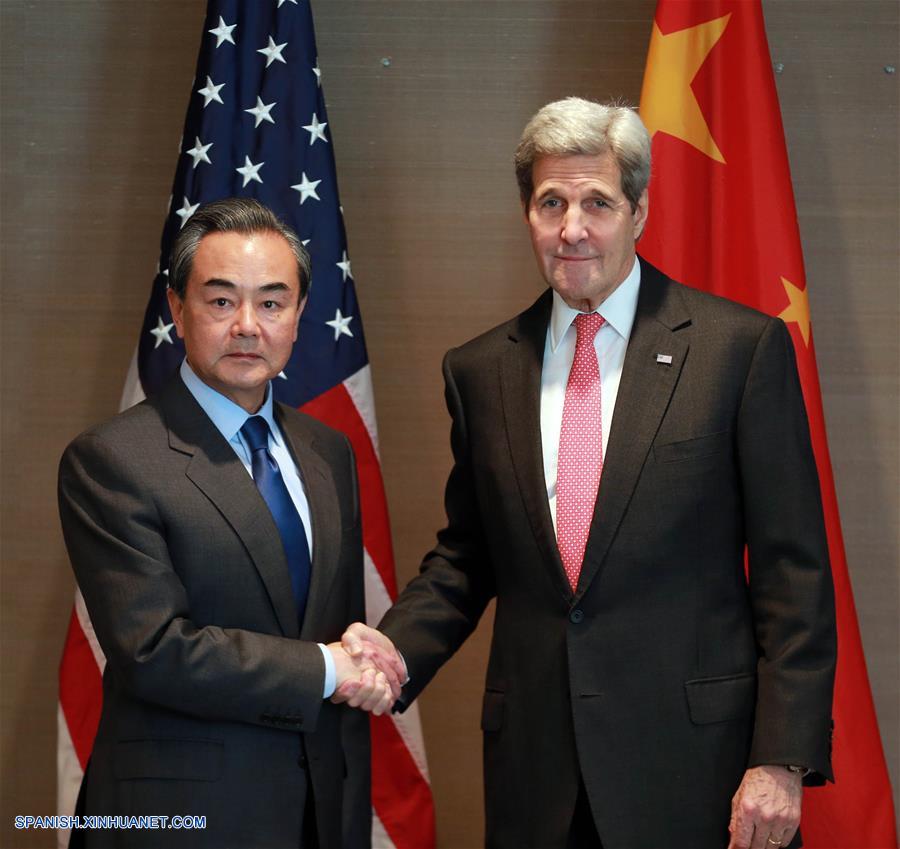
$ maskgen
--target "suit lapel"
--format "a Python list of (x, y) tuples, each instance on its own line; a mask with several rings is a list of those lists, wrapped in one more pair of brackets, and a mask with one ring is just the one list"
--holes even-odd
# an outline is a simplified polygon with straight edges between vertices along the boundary
[(180, 379), (176, 377), (161, 394), (161, 401), (169, 431), (169, 448), (191, 456), (186, 471), (187, 477), (209, 498), (242, 541), (265, 586), (281, 629), (285, 636), (298, 637), (299, 629), (288, 569), (278, 530), (270, 512), (249, 475), (232, 448), (213, 424)]
[(529, 521), (554, 585), (568, 604), (572, 595), (560, 558), (547, 497), (543, 461), (540, 415), (541, 376), (546, 335), (552, 304), (552, 295), (549, 288), (533, 306), (519, 316), (509, 333), (509, 345), (500, 361), (501, 394), (507, 435), (516, 477)]
[[(690, 317), (676, 289), (668, 279), (652, 266), (641, 260), (641, 282), (636, 315), (625, 358), (599, 490), (576, 597), (581, 596), (599, 571), (626, 510), (652, 443), (679, 378), (689, 347), (686, 334), (678, 334), (690, 326)], [(657, 362), (658, 354), (671, 358), (671, 362)]]
[(317, 626), (318, 612), (326, 609), (328, 597), (337, 574), (341, 552), (340, 504), (330, 465), (318, 452), (315, 440), (299, 426), (295, 417), (285, 418), (280, 405), (276, 405), (276, 417), (301, 476), (309, 504), (313, 538), (310, 590), (300, 637), (311, 640), (319, 630)]

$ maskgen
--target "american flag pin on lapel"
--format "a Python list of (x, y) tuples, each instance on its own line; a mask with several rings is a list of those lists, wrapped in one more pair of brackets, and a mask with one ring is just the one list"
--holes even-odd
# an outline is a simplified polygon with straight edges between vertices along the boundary
[(656, 356), (656, 362), (668, 365), (672, 365), (673, 358), (671, 354), (666, 354), (658, 353)]

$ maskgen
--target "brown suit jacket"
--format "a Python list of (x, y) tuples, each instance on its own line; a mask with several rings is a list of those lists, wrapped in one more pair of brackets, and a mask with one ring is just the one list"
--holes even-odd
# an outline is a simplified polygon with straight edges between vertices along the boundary
[(306, 486), (313, 524), (312, 582), (303, 627), (299, 630), (285, 557), (272, 515), (234, 452), (177, 376), (159, 395), (84, 433), (67, 448), (60, 466), (59, 493), (62, 527), (75, 573), (106, 659), (103, 710), (84, 790), (86, 814), (190, 814), (207, 816), (204, 831), (98, 831), (88, 836), (88, 846), (298, 847), (308, 786), (312, 787), (320, 847), (369, 846), (370, 818), (368, 721), (365, 715), (323, 700), (324, 664), (317, 642), (337, 641), (347, 624), (364, 616), (361, 533), (354, 456), (346, 439), (313, 419), (277, 404), (276, 414)]
[[(731, 797), (748, 765), (803, 764), (830, 778), (830, 716), (835, 656), (833, 596), (818, 482), (791, 341), (782, 321), (674, 283), (643, 260), (640, 296), (623, 373), (578, 591), (570, 590), (558, 553), (545, 489), (539, 416), (542, 357), (552, 301), (549, 291), (517, 318), (448, 353), (444, 367), (454, 463), (446, 489), (447, 525), (421, 569), (380, 625), (404, 654), (411, 677), (403, 701), (411, 701), (472, 631), (490, 599), (497, 600), (483, 711), (487, 845), (509, 847), (562, 847), (582, 778), (604, 848), (725, 847)], [(749, 549), (749, 584), (744, 573), (744, 545)]]

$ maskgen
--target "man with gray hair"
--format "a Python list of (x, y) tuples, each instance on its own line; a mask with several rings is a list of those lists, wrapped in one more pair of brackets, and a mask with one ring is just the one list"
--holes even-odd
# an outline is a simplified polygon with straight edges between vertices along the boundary
[[(288, 362), (310, 281), (310, 258), (293, 231), (254, 199), (230, 199), (205, 205), (186, 223), (173, 247), (168, 298), (173, 320), (187, 357), (162, 392), (78, 437), (65, 451), (59, 473), (60, 515), (70, 558), (105, 659), (102, 714), (77, 813), (110, 817), (114, 828), (73, 832), (73, 844), (94, 847), (284, 847), (362, 847), (370, 844), (371, 813), (368, 718), (329, 700), (337, 686), (345, 685), (342, 701), (380, 714), (400, 690), (396, 671), (376, 669), (379, 651), (350, 657), (337, 641), (349, 622), (364, 615), (361, 529), (355, 463), (348, 440), (315, 420), (273, 401), (271, 381)], [(128, 827), (128, 816), (169, 817), (163, 830)], [(200, 829), (178, 829), (173, 819), (187, 814), (204, 819)]]
[(343, 638), (352, 653), (372, 643), (399, 649), (410, 675), (398, 705), (407, 706), (474, 629), (489, 600), (497, 601), (483, 707), (487, 845), (494, 847), (678, 847), (682, 849), (789, 846), (797, 837), (802, 783), (831, 779), (830, 737), (835, 648), (833, 593), (816, 471), (790, 337), (782, 321), (681, 285), (635, 255), (647, 219), (651, 140), (635, 111), (569, 97), (541, 108), (526, 127), (514, 158), (521, 199), (539, 269), (550, 288), (519, 316), (448, 353), (443, 365), (454, 463), (446, 489), (447, 527), (377, 631), (355, 623)]

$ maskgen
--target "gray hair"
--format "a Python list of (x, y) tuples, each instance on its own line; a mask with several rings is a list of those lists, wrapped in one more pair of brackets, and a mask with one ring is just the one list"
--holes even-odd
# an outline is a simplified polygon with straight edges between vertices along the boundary
[(527, 207), (533, 192), (533, 167), (536, 160), (544, 156), (597, 155), (610, 153), (621, 171), (622, 189), (634, 211), (650, 180), (651, 156), (650, 136), (634, 108), (616, 103), (602, 104), (575, 97), (569, 97), (545, 105), (531, 119), (524, 130), (515, 153), (515, 171), (522, 201)]
[(269, 232), (278, 234), (286, 240), (296, 258), (301, 300), (306, 296), (309, 286), (311, 271), (311, 263), (309, 254), (292, 228), (277, 217), (268, 207), (251, 198), (228, 198), (204, 204), (190, 218), (180, 231), (172, 247), (169, 269), (169, 286), (180, 299), (184, 298), (195, 254), (202, 238), (212, 233), (231, 232), (247, 235)]

